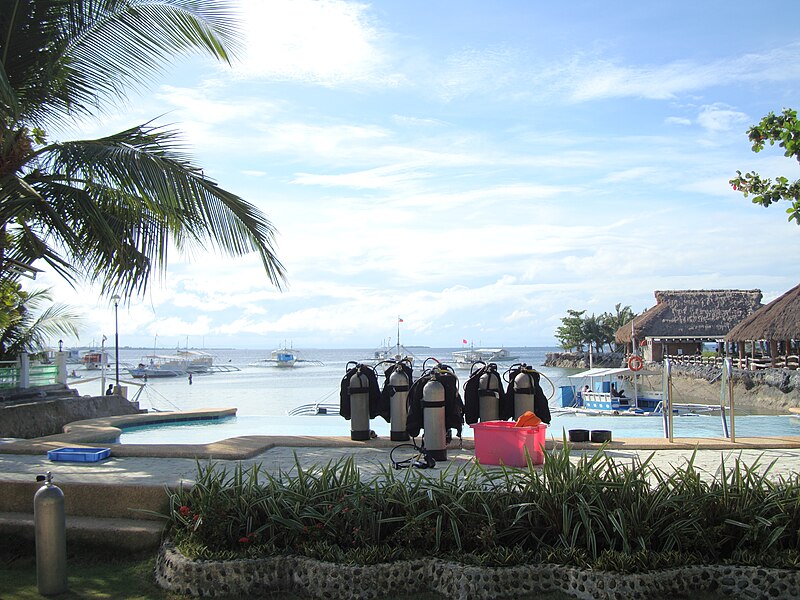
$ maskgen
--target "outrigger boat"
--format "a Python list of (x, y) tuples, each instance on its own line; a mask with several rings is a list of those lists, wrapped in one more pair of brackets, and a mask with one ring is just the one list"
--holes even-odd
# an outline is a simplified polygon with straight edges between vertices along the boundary
[(109, 363), (108, 358), (108, 353), (103, 350), (100, 351), (92, 349), (83, 354), (81, 358), (81, 362), (86, 370), (98, 370)]
[(467, 369), (471, 369), (474, 364), (479, 363), (495, 363), (510, 362), (517, 359), (517, 356), (512, 356), (508, 350), (504, 348), (481, 348), (475, 349), (472, 345), (469, 349), (452, 352), (453, 361), (456, 368)]
[[(562, 386), (557, 390), (560, 412), (595, 415), (618, 416), (664, 416), (664, 393), (659, 390), (640, 390), (641, 378), (649, 376), (662, 376), (657, 372), (651, 372), (627, 368), (593, 368), (567, 377), (576, 383), (568, 386)], [(673, 404), (673, 415), (694, 415), (715, 409), (707, 405), (697, 404)]]
[(144, 356), (142, 360), (137, 366), (126, 369), (133, 378), (153, 378), (176, 377), (188, 374), (188, 361), (175, 356), (157, 355)]
[(252, 367), (269, 367), (290, 368), (295, 366), (299, 363), (304, 363), (321, 366), (324, 364), (318, 360), (300, 358), (296, 351), (284, 346), (271, 352), (270, 358), (260, 360), (249, 364)]
[(404, 320), (398, 316), (397, 325), (397, 336), (395, 345), (391, 345), (391, 338), (383, 345), (373, 352), (373, 356), (366, 360), (374, 366), (384, 363), (395, 363), (403, 360), (414, 361), (414, 354), (400, 343), (400, 324)]

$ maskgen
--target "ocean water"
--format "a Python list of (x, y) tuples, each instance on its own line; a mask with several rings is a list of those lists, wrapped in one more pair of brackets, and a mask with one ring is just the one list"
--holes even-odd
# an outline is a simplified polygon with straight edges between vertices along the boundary
[[(300, 405), (318, 402), (339, 402), (340, 383), (345, 374), (347, 362), (368, 362), (375, 349), (350, 350), (310, 349), (296, 349), (299, 357), (312, 361), (322, 361), (322, 367), (311, 363), (298, 363), (294, 368), (254, 367), (249, 364), (270, 357), (270, 350), (207, 349), (214, 356), (215, 364), (237, 367), (240, 371), (193, 376), (191, 386), (186, 378), (151, 378), (139, 393), (142, 380), (133, 380), (124, 368), (119, 369), (123, 385), (129, 385), (128, 397), (132, 399), (137, 392), (141, 407), (162, 410), (187, 410), (201, 408), (220, 408), (235, 407), (239, 416), (279, 416)], [(540, 367), (547, 352), (557, 351), (555, 348), (509, 348), (517, 360), (537, 367), (558, 386), (566, 384), (566, 375), (575, 371)], [(420, 348), (412, 347), (408, 349), (415, 355), (415, 376), (420, 372), (422, 361), (431, 356), (447, 363), (457, 348)], [(120, 365), (134, 366), (153, 351), (122, 348), (120, 352)], [(104, 392), (100, 381), (83, 382), (79, 379), (70, 379), (67, 384), (78, 389), (81, 394), (100, 394)], [(113, 365), (107, 369), (106, 384), (113, 383), (115, 370)], [(457, 373), (463, 386), (470, 372), (458, 370)], [(96, 377), (99, 372), (76, 370), (83, 377)], [(158, 349), (157, 354), (174, 354), (174, 350)], [(549, 394), (549, 385), (544, 382), (545, 392)]]
[[(120, 353), (120, 383), (129, 386), (128, 397), (138, 399), (142, 408), (166, 411), (205, 408), (237, 408), (237, 416), (229, 419), (126, 429), (120, 439), (121, 443), (206, 443), (241, 435), (349, 435), (350, 423), (339, 416), (287, 416), (287, 412), (300, 405), (322, 402), (338, 404), (340, 385), (349, 361), (366, 362), (373, 355), (374, 349), (351, 350), (309, 349), (295, 350), (301, 358), (322, 363), (299, 363), (293, 368), (257, 367), (249, 365), (270, 356), (270, 350), (208, 349), (215, 358), (215, 364), (236, 367), (238, 371), (193, 376), (191, 385), (185, 377), (150, 379), (145, 385), (129, 376), (123, 365), (134, 366), (153, 350), (121, 348)], [(555, 414), (547, 436), (561, 438), (568, 429), (610, 429), (614, 438), (663, 436), (663, 421), (658, 417), (583, 416), (568, 414)], [(737, 410), (736, 437), (779, 435), (800, 435), (800, 419), (788, 416), (743, 414)], [(547, 353), (557, 348), (509, 348), (516, 360), (536, 367), (543, 374), (542, 387), (555, 409), (556, 399), (552, 388), (571, 384), (567, 377), (576, 370), (541, 367)], [(723, 437), (720, 415), (712, 414), (674, 418), (674, 437)], [(99, 376), (99, 372), (77, 369), (80, 379), (70, 379), (69, 384), (83, 394), (98, 395), (104, 390), (101, 380), (87, 380)], [(415, 354), (415, 375), (421, 373), (421, 363), (430, 356), (448, 363), (455, 348), (415, 348), (408, 348)], [(380, 436), (389, 436), (390, 425), (379, 418), (371, 420), (370, 427)], [(107, 370), (105, 386), (114, 381), (115, 370), (113, 365)], [(462, 387), (469, 375), (468, 371), (457, 370)], [(465, 424), (463, 437), (472, 437), (472, 430)], [(692, 398), (677, 398), (676, 402), (693, 402)], [(171, 354), (171, 350), (159, 349), (157, 354)]]

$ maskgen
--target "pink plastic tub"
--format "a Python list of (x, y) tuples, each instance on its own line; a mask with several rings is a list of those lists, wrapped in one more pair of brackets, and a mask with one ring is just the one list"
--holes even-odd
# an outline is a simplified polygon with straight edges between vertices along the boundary
[(543, 423), (536, 426), (514, 427), (514, 422), (506, 421), (487, 421), (473, 424), (476, 460), (481, 464), (487, 465), (526, 466), (526, 448), (533, 464), (542, 464), (544, 460), (544, 448), (547, 425)]

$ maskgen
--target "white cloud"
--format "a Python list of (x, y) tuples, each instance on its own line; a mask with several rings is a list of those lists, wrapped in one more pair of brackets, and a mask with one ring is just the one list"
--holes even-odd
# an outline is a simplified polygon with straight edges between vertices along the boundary
[(697, 122), (705, 129), (711, 132), (724, 132), (735, 128), (740, 129), (742, 124), (746, 124), (750, 120), (747, 115), (723, 104), (714, 104), (701, 107), (698, 115)]
[(400, 78), (385, 71), (386, 56), (381, 46), (382, 33), (369, 17), (369, 5), (339, 0), (242, 0), (241, 5), (247, 38), (247, 53), (240, 63), (233, 65), (241, 77), (302, 81), (331, 86), (356, 82), (396, 85)]
[(637, 97), (660, 100), (670, 99), (682, 94), (694, 92), (714, 86), (729, 85), (734, 82), (745, 81), (752, 83), (796, 80), (800, 75), (800, 63), (796, 59), (800, 44), (795, 43), (761, 53), (750, 53), (736, 57), (720, 59), (703, 63), (693, 60), (676, 60), (665, 64), (641, 65), (628, 65), (621, 61), (579, 53), (564, 63), (552, 65), (545, 73), (545, 80), (565, 90), (573, 101), (582, 102), (605, 98)]
[(668, 117), (665, 119), (665, 123), (675, 125), (687, 126), (692, 124), (692, 120), (687, 118), (681, 117)]
[(403, 184), (408, 182), (431, 177), (431, 174), (419, 170), (411, 165), (391, 165), (363, 171), (331, 175), (298, 173), (292, 182), (301, 185), (338, 186), (358, 189), (396, 189)]
[(656, 173), (658, 173), (658, 169), (651, 167), (641, 166), (643, 167), (634, 167), (620, 171), (616, 171), (611, 173), (602, 180), (607, 183), (617, 183), (625, 181), (633, 181), (642, 180), (652, 176)]
[(516, 54), (507, 48), (490, 48), (486, 49), (467, 49), (447, 57), (443, 69), (438, 74), (434, 84), (437, 95), (446, 102), (478, 92), (482, 94), (489, 90), (496, 90), (504, 88), (517, 77), (514, 66), (517, 58)]

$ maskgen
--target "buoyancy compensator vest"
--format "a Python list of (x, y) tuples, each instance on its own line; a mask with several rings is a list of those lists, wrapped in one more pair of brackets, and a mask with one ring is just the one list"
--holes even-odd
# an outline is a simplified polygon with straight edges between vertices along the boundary
[(452, 429), (456, 431), (456, 435), (461, 438), (464, 416), (464, 405), (459, 390), (459, 384), (457, 376), (450, 366), (439, 364), (433, 368), (425, 369), (420, 377), (412, 384), (408, 397), (408, 410), (406, 430), (412, 437), (418, 436), (424, 424), (423, 388), (429, 381), (438, 381), (444, 387), (445, 407), (445, 426), (448, 430)]
[(522, 375), (526, 383), (525, 388), (529, 389), (528, 394), (532, 391), (533, 397), (533, 411), (536, 416), (540, 418), (543, 423), (550, 424), (551, 420), (551, 415), (549, 405), (546, 397), (540, 385), (541, 374), (530, 366), (523, 363), (518, 365), (514, 365), (508, 370), (507, 374), (508, 386), (506, 392), (506, 396), (511, 408), (513, 417), (513, 413), (515, 402), (515, 381), (518, 375)]
[(384, 373), (384, 380), (381, 392), (381, 396), (380, 407), (382, 412), (384, 409), (388, 412), (391, 403), (391, 399), (397, 391), (394, 386), (390, 385), (390, 379), (393, 372), (399, 368), (405, 375), (410, 386), (413, 379), (413, 369), (410, 363), (406, 360), (401, 360), (387, 368)]
[(367, 391), (369, 398), (369, 418), (381, 417), (388, 422), (389, 418), (388, 406), (386, 412), (383, 412), (381, 405), (381, 394), (376, 373), (372, 367), (368, 365), (351, 362), (346, 365), (346, 373), (341, 382), (340, 389), (340, 415), (349, 421), (351, 417), (351, 411), (350, 394), (354, 393), (350, 385), (350, 381), (353, 375), (359, 373), (366, 376), (368, 382)]
[[(393, 396), (398, 393), (410, 391), (411, 382), (413, 381), (413, 370), (410, 360), (404, 359), (396, 362), (392, 362), (384, 372), (384, 379), (379, 406), (380, 414), (384, 414), (391, 415), (392, 403)], [(399, 370), (405, 377), (406, 384), (405, 389), (401, 389), (392, 384), (392, 374)], [(407, 415), (407, 399), (403, 408)], [(400, 429), (405, 430), (405, 425)]]
[[(486, 415), (480, 415), (481, 398), (485, 396), (490, 397), (497, 396), (497, 404), (498, 420), (509, 420), (513, 415), (513, 400), (509, 403), (500, 374), (495, 363), (487, 363), (472, 373), (464, 386), (464, 410), (466, 423), (471, 425), (481, 420), (489, 420)], [(485, 376), (484, 382), (488, 385), (485, 388), (481, 386), (481, 378)]]

